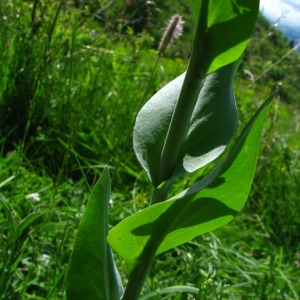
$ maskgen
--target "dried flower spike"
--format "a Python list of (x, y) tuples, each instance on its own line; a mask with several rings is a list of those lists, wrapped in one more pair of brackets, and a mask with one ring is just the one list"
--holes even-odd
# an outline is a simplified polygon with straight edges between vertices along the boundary
[(159, 44), (158, 50), (158, 54), (161, 56), (165, 54), (166, 52), (170, 47), (174, 40), (180, 36), (183, 30), (183, 23), (184, 23), (182, 18), (183, 17), (178, 14), (174, 14), (169, 21), (167, 28), (166, 28), (162, 37)]

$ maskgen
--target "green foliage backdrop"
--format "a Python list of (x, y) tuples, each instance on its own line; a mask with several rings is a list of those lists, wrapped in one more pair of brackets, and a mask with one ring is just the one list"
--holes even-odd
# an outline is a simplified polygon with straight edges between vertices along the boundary
[[(64, 277), (76, 229), (92, 186), (107, 163), (112, 177), (112, 190), (109, 223), (113, 225), (145, 206), (150, 196), (147, 181), (132, 151), (132, 130), (135, 118), (145, 99), (149, 98), (164, 85), (184, 71), (191, 49), (190, 40), (193, 35), (194, 21), (186, 1), (159, 0), (155, 1), (75, 1), (41, 1), (1, 0), (0, 5), (0, 135), (0, 233), (0, 273), (6, 267), (9, 284), (4, 287), (6, 299), (62, 299), (64, 294)], [(207, 299), (217, 297), (243, 299), (299, 299), (299, 242), (300, 223), (299, 142), (299, 55), (293, 52), (275, 66), (274, 64), (292, 49), (284, 36), (260, 16), (238, 71), (235, 87), (239, 116), (238, 131), (248, 121), (253, 112), (272, 91), (279, 89), (279, 97), (271, 110), (259, 154), (258, 165), (251, 194), (243, 212), (235, 222), (216, 232), (196, 239), (186, 245), (159, 255), (149, 276), (143, 295), (170, 285), (188, 282), (198, 286)], [(185, 22), (183, 33), (155, 68), (156, 49), (163, 31), (173, 13), (182, 14)], [(12, 228), (17, 227), (26, 217), (41, 210), (47, 213), (28, 225), (17, 242), (14, 238)], [(199, 180), (209, 170), (204, 170), (179, 182), (175, 180), (174, 194)], [(147, 13), (145, 23), (138, 22), (140, 13)], [(41, 202), (36, 202), (31, 193), (38, 193)], [(120, 258), (118, 265), (122, 271), (124, 263)]]

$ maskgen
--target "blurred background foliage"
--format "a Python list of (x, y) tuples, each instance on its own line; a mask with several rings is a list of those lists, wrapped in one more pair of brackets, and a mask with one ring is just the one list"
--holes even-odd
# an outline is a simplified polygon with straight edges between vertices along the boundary
[[(3, 238), (0, 242), (1, 270), (8, 270), (3, 295), (7, 299), (46, 299), (60, 299), (64, 292), (63, 276), (70, 254), (75, 230), (92, 186), (106, 164), (112, 174), (112, 199), (114, 204), (110, 213), (110, 222), (112, 226), (123, 218), (146, 206), (150, 197), (151, 187), (134, 155), (132, 147), (132, 131), (136, 115), (141, 107), (156, 91), (185, 70), (190, 53), (195, 24), (187, 1), (156, 0), (60, 0), (0, 0), (0, 201), (0, 227)], [(243, 213), (231, 224), (213, 234), (203, 236), (188, 244), (161, 255), (153, 267), (144, 293), (173, 284), (188, 283), (201, 288), (203, 299), (217, 299), (222, 294), (228, 299), (300, 299), (299, 269), (296, 265), (299, 251), (300, 213), (299, 155), (300, 143), (299, 132), (300, 56), (292, 48), (298, 41), (290, 42), (260, 14), (253, 36), (245, 52), (235, 83), (235, 90), (239, 114), (238, 132), (272, 91), (278, 91), (277, 98), (270, 112), (262, 142), (254, 184)], [(176, 40), (165, 56), (158, 59), (156, 49), (171, 16), (176, 13), (182, 15), (185, 23), (182, 36)], [(38, 221), (12, 248), (10, 222), (17, 224), (29, 214), (38, 210), (45, 210), (48, 216)], [(202, 170), (175, 183), (174, 195), (187, 187), (206, 172)], [(26, 197), (35, 191), (40, 194), (41, 202), (28, 201)], [(22, 249), (11, 259), (7, 259), (14, 248)], [(122, 273), (122, 262), (118, 262)]]

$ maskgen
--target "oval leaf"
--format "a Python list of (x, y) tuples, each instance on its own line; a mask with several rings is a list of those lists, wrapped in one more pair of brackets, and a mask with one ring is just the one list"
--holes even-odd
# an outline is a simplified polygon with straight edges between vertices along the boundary
[[(180, 176), (194, 171), (209, 163), (220, 155), (225, 149), (234, 134), (237, 120), (237, 111), (232, 87), (234, 78), (239, 61), (233, 63), (222, 68), (206, 77), (189, 123), (189, 130), (186, 139), (182, 145), (181, 149), (172, 178)], [(135, 152), (137, 157), (146, 171), (149, 177), (155, 186), (160, 184), (158, 177), (158, 170), (162, 151), (173, 113), (183, 82), (185, 74), (182, 74), (163, 88), (148, 101), (138, 114), (135, 125), (133, 139)]]

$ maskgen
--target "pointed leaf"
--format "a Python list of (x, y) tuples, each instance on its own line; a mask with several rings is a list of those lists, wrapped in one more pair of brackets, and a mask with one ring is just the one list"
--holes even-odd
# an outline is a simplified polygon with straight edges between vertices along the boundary
[(122, 293), (122, 287), (119, 276), (114, 264), (110, 247), (106, 242), (106, 238), (108, 231), (108, 218), (107, 213), (110, 196), (110, 179), (108, 169), (105, 169), (100, 179), (95, 185), (81, 221), (78, 230), (71, 259), (67, 276), (67, 299), (78, 300), (102, 299), (109, 300), (119, 300)]
[(245, 0), (230, 0), (226, 1), (212, 0), (189, 0), (194, 15), (197, 20), (199, 16), (199, 22), (204, 23), (198, 31), (195, 39), (199, 38), (201, 42), (198, 49), (200, 57), (200, 65), (202, 66), (207, 65), (207, 74), (210, 74), (219, 68), (232, 62), (238, 59), (245, 49), (253, 30), (257, 18), (259, 7), (259, 0), (253, 0), (249, 1)]
[(254, 174), (261, 133), (266, 114), (270, 105), (271, 97), (259, 110), (245, 128), (226, 160), (212, 173), (198, 183), (179, 195), (167, 201), (151, 206), (124, 220), (112, 229), (108, 237), (109, 244), (124, 258), (129, 274), (146, 260), (151, 260), (156, 255), (188, 241), (202, 234), (209, 232), (230, 222), (242, 208), (247, 198)]
[[(189, 122), (189, 130), (186, 139), (181, 148), (177, 163), (177, 167), (172, 177), (177, 177), (194, 171), (209, 163), (220, 155), (225, 149), (232, 137), (235, 131), (237, 117), (237, 113), (235, 101), (232, 89), (233, 81), (239, 61), (236, 62), (222, 68), (207, 77), (199, 95), (193, 113)], [(183, 74), (168, 84), (150, 99), (138, 114), (134, 130), (134, 148), (136, 155), (153, 183), (156, 187), (160, 183), (158, 177), (158, 171), (161, 154), (164, 144), (173, 112), (181, 89), (185, 74)]]

